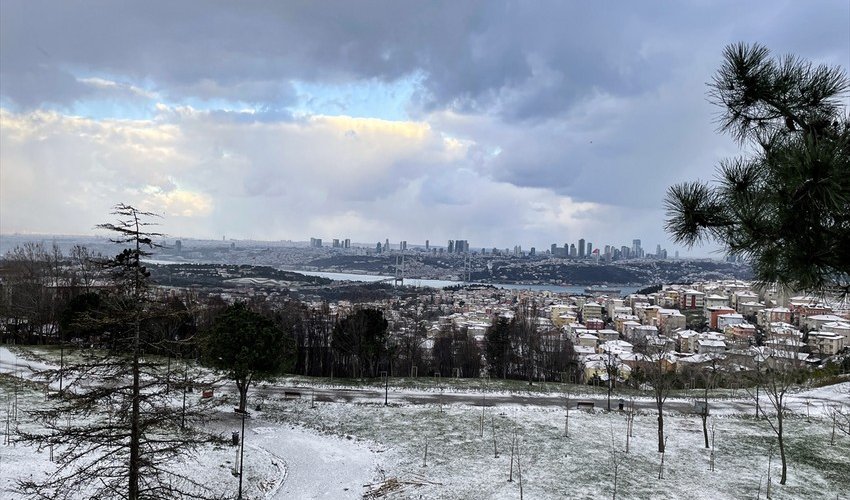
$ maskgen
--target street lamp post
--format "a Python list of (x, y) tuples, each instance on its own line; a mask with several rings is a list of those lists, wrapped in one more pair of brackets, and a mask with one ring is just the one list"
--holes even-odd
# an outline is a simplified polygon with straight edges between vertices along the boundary
[(245, 432), (245, 420), (247, 412), (246, 410), (241, 411), (242, 416), (241, 431), (240, 451), (239, 470), (239, 488), (237, 500), (242, 500), (243, 498), (242, 494), (243, 476), (244, 454)]
[(756, 359), (756, 368), (757, 372), (756, 383), (756, 413), (755, 415), (756, 419), (759, 419), (759, 413), (760, 409), (759, 398), (760, 374), (760, 354), (757, 354)]

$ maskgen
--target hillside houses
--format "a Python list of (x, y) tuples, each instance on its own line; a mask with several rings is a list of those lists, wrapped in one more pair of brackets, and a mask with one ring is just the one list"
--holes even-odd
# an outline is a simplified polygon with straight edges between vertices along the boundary
[[(564, 331), (578, 344), (577, 352), (590, 363), (585, 375), (601, 376), (599, 355), (614, 355), (635, 366), (635, 345), (653, 345), (658, 349), (675, 354), (666, 361), (674, 370), (677, 362), (696, 365), (728, 358), (735, 366), (752, 369), (756, 347), (760, 356), (778, 358), (771, 363), (783, 364), (792, 359), (813, 362), (844, 353), (850, 345), (850, 314), (845, 310), (840, 311), (808, 297), (784, 298), (782, 292), (775, 290), (757, 291), (742, 281), (694, 283), (689, 286), (669, 286), (654, 294), (628, 296), (621, 300), (587, 302), (582, 305), (581, 312), (588, 311), (593, 325), (577, 323), (564, 326)], [(605, 328), (598, 328), (600, 302), (604, 306), (601, 315), (607, 322)]]
[[(822, 299), (803, 296), (790, 297), (777, 290), (758, 291), (743, 281), (714, 281), (666, 286), (656, 293), (630, 295), (622, 298), (602, 296), (568, 296), (544, 292), (493, 289), (441, 291), (433, 292), (429, 307), (438, 307), (439, 315), (429, 320), (426, 346), (431, 346), (448, 331), (460, 332), (481, 349), (481, 366), (486, 366), (487, 335), (497, 320), (512, 321), (519, 304), (534, 302), (536, 314), (535, 326), (541, 337), (540, 356), (556, 356), (567, 340), (582, 367), (581, 376), (585, 379), (606, 380), (605, 363), (615, 362), (630, 369), (617, 375), (620, 380), (627, 379), (631, 371), (645, 362), (644, 353), (650, 351), (663, 352), (665, 367), (675, 371), (720, 362), (728, 364), (731, 369), (754, 369), (756, 354), (779, 364), (792, 360), (816, 363), (846, 352), (850, 343), (850, 311), (829, 305)], [(540, 377), (555, 377), (560, 375), (540, 372)]]

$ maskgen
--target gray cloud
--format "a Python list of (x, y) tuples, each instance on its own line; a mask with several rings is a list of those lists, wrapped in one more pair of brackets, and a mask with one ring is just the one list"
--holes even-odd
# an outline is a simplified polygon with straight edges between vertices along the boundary
[[(215, 231), (218, 223), (232, 234), (247, 225), (239, 220), (267, 215), (269, 232), (294, 237), (349, 226), (370, 235), (416, 227), (446, 238), (468, 233), (497, 242), (576, 239), (566, 231), (583, 231), (589, 238), (613, 240), (627, 226), (652, 241), (663, 240), (660, 207), (666, 186), (679, 180), (711, 177), (716, 161), (738, 151), (730, 140), (716, 134), (704, 85), (719, 64), (723, 45), (741, 40), (764, 42), (777, 53), (793, 52), (814, 61), (850, 66), (849, 5), (845, 2), (695, 2), (684, 5), (661, 2), (594, 2), (450, 1), (417, 3), (378, 1), (248, 3), (242, 2), (53, 2), (6, 0), (0, 3), (0, 97), (19, 120), (37, 122), (32, 110), (85, 110), (86, 104), (105, 102), (151, 108), (164, 101), (152, 122), (57, 122), (80, 136), (51, 131), (50, 152), (4, 132), (3, 196), (24, 205), (5, 205), (5, 227), (38, 227), (48, 210), (60, 219), (77, 197), (62, 194), (60, 179), (99, 199), (148, 195), (172, 208), (181, 221), (203, 216), (185, 226)], [(298, 81), (327, 86), (372, 82), (391, 83), (415, 78), (415, 92), (405, 107), (419, 135), (407, 136), (380, 123), (359, 122), (346, 129), (340, 120), (295, 114)], [(54, 191), (55, 199), (28, 215), (21, 213), (40, 178)], [(349, 104), (336, 95), (327, 104), (345, 114)], [(112, 149), (90, 140), (91, 134), (116, 143)], [(143, 145), (157, 154), (129, 155)], [(303, 216), (304, 203), (313, 203), (311, 218)], [(74, 164), (72, 178), (57, 165)], [(213, 108), (200, 115), (189, 106)], [(139, 135), (122, 136), (121, 127)]]
[[(794, 40), (813, 57), (829, 57), (846, 31), (846, 6), (821, 4), (819, 10), (793, 2), (747, 3), (748, 9), (735, 2), (707, 2), (675, 7), (660, 2), (600, 3), (542, 2), (431, 2), (415, 5), (398, 2), (292, 2), (248, 5), (230, 2), (100, 2), (81, 4), (14, 0), (2, 3), (3, 74), (11, 86), (3, 92), (22, 104), (73, 97), (42, 88), (13, 84), (40, 67), (62, 72), (92, 71), (150, 80), (162, 92), (176, 97), (225, 98), (255, 103), (286, 102), (290, 96), (287, 80), (332, 81), (371, 78), (392, 80), (419, 70), (425, 73), (420, 101), (428, 111), (447, 107), (466, 112), (499, 112), (507, 119), (529, 119), (557, 115), (597, 89), (620, 95), (638, 95), (666, 80), (682, 61), (720, 52), (723, 44), (740, 39), (776, 39), (782, 50)], [(60, 82), (58, 74), (47, 79)]]

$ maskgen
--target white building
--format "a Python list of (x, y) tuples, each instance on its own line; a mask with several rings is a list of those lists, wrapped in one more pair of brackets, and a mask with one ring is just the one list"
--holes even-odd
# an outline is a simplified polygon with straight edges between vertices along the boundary
[(838, 334), (843, 336), (845, 345), (850, 346), (850, 322), (837, 321), (824, 324), (821, 329), (822, 332), (829, 332)]
[(808, 333), (808, 345), (813, 353), (815, 353), (826, 356), (832, 356), (842, 351), (845, 345), (845, 339), (842, 335), (830, 332), (819, 332), (813, 331)]
[(708, 336), (706, 336), (697, 340), (698, 350), (698, 354), (722, 354), (726, 349), (726, 343), (722, 340), (718, 339), (714, 339)]
[(802, 320), (802, 326), (806, 326), (811, 330), (822, 330), (823, 326), (829, 323), (846, 321), (845, 318), (830, 314), (821, 314), (817, 315), (809, 316)]
[(718, 321), (717, 326), (718, 330), (725, 331), (727, 327), (746, 322), (742, 314), (736, 313), (731, 313), (729, 314), (722, 314), (718, 316)]

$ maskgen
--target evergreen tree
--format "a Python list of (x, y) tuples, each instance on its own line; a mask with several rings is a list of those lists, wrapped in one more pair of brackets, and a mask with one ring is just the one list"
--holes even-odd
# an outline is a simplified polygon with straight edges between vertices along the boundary
[(203, 362), (209, 366), (228, 372), (231, 379), (235, 381), (240, 395), (239, 410), (245, 412), (247, 403), (247, 392), (253, 381), (281, 374), (292, 364), (294, 347), (292, 340), (283, 329), (277, 327), (271, 319), (251, 310), (243, 302), (237, 302), (227, 308), (216, 317), (204, 340), (203, 353)]
[(667, 211), (666, 228), (676, 242), (692, 245), (707, 240), (715, 240), (723, 244), (729, 253), (751, 260), (757, 280), (766, 283), (778, 283), (794, 290), (826, 291), (839, 286), (845, 294), (850, 288), (850, 195), (850, 122), (841, 101), (850, 86), (846, 73), (838, 67), (817, 66), (791, 55), (773, 60), (768, 49), (760, 45), (735, 44), (725, 48), (723, 63), (709, 86), (710, 100), (721, 108), (720, 130), (730, 134), (752, 153), (720, 162), (715, 183), (691, 182), (669, 187), (665, 203)]
[(204, 422), (209, 409), (195, 404), (186, 409), (168, 394), (169, 380), (160, 360), (144, 356), (146, 352), (157, 350), (158, 337), (147, 330), (147, 323), (155, 303), (151, 288), (150, 275), (141, 261), (159, 234), (149, 230), (151, 213), (142, 212), (129, 205), (118, 204), (113, 212), (118, 222), (98, 226), (113, 233), (115, 243), (129, 245), (121, 253), (103, 263), (112, 278), (112, 290), (96, 301), (91, 299), (72, 314), (68, 324), (78, 329), (109, 333), (108, 342), (75, 352), (77, 361), (44, 373), (48, 380), (64, 379), (64, 388), (59, 397), (29, 412), (44, 428), (20, 434), (22, 442), (57, 448), (57, 468), (46, 479), (21, 481), (22, 490), (39, 498), (146, 499), (211, 498), (207, 487), (180, 472), (179, 466), (201, 446), (213, 438), (190, 424)]
[(485, 350), (489, 369), (491, 377), (497, 377), (506, 378), (511, 360), (511, 326), (509, 320), (503, 316), (498, 316), (493, 323), (488, 329), (485, 338)]
[(332, 342), (333, 349), (343, 370), (353, 376), (363, 376), (364, 370), (372, 377), (377, 376), (377, 364), (386, 353), (388, 323), (379, 309), (365, 308), (356, 311), (336, 324), (333, 331)]

